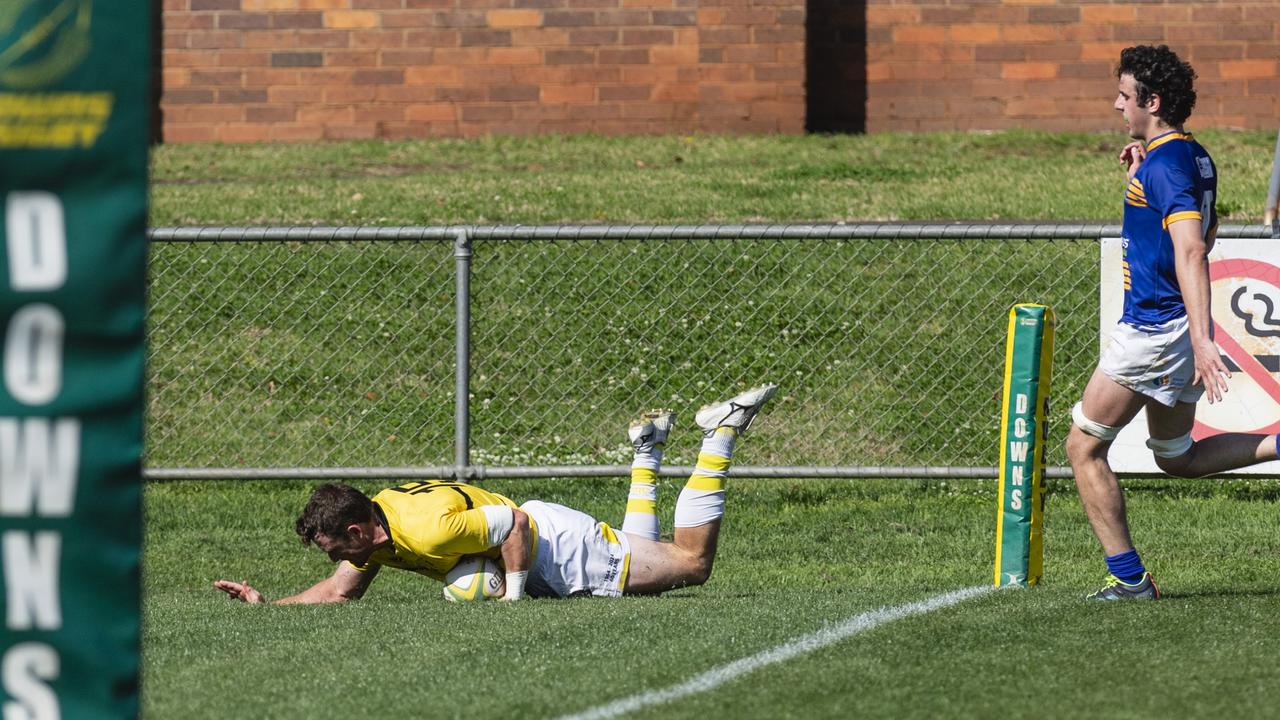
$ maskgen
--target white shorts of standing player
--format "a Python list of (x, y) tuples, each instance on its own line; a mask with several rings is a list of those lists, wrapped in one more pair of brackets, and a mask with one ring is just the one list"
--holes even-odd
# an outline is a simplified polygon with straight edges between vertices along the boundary
[[(1157, 326), (1139, 328), (1120, 322), (1112, 330), (1110, 341), (1099, 362), (1099, 370), (1119, 384), (1169, 407), (1181, 402), (1194, 404), (1204, 395), (1203, 384), (1191, 384), (1195, 376), (1194, 356), (1191, 345), (1188, 319), (1184, 316)], [(1072, 410), (1073, 422), (1088, 434), (1110, 441), (1118, 436), (1122, 428), (1100, 425), (1084, 415), (1082, 404), (1078, 403)], [(1181, 437), (1163, 440), (1148, 439), (1146, 445), (1155, 454), (1162, 457), (1177, 457), (1188, 451), (1192, 445), (1192, 437), (1188, 434)]]
[(1151, 328), (1139, 328), (1119, 322), (1112, 331), (1109, 344), (1101, 357), (1099, 369), (1110, 378), (1120, 384), (1170, 407), (1177, 402), (1196, 403), (1205, 391), (1201, 384), (1191, 385), (1195, 375), (1194, 357), (1190, 340), (1188, 320), (1185, 316)]

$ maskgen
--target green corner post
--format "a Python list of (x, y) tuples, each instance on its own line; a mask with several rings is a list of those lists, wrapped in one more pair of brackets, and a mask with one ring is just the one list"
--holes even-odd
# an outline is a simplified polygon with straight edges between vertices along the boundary
[(1034, 586), (1043, 579), (1043, 505), (1042, 480), (1045, 459), (1055, 319), (1051, 308), (1043, 305), (1017, 304), (1009, 312), (1001, 418), (997, 532), (994, 581), (996, 586)]
[(5, 718), (122, 718), (139, 716), (141, 514), (148, 149), (152, 71), (152, 3), (99, 0), (3, 0), (0, 4), (0, 321), (4, 326), (0, 399), (0, 543), (3, 547), (4, 629), (0, 641), (0, 710)]

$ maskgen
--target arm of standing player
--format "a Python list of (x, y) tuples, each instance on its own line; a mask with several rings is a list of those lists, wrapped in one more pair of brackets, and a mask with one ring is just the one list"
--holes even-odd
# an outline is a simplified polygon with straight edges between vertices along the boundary
[(1218, 350), (1210, 336), (1212, 321), (1210, 310), (1210, 280), (1208, 272), (1207, 254), (1213, 239), (1211, 232), (1208, 241), (1201, 236), (1201, 221), (1196, 219), (1186, 219), (1169, 224), (1169, 231), (1173, 242), (1176, 273), (1187, 314), (1196, 372), (1193, 382), (1203, 382), (1210, 403), (1219, 402), (1227, 390), (1226, 379), (1231, 373), (1222, 361)]
[(501, 545), (501, 552), (505, 573), (506, 590), (502, 600), (507, 601), (519, 600), (524, 597), (524, 588), (530, 567), (531, 543), (531, 533), (528, 515), (517, 508), (512, 508), (513, 527)]
[[(339, 563), (333, 574), (298, 594), (274, 601), (273, 604), (316, 604), (344, 602), (361, 598), (376, 575), (380, 566), (373, 565), (363, 572), (344, 561)], [(245, 582), (218, 580), (213, 583), (216, 588), (225, 592), (231, 599), (253, 604), (264, 604), (269, 602), (263, 594)]]

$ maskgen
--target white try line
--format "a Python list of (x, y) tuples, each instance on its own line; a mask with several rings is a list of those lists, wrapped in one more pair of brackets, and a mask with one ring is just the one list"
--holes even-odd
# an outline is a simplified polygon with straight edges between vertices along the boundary
[(859, 633), (898, 619), (923, 614), (952, 605), (994, 589), (994, 586), (978, 586), (953, 591), (920, 601), (894, 607), (882, 608), (854, 616), (838, 624), (801, 637), (769, 650), (714, 668), (683, 683), (663, 689), (644, 692), (590, 709), (578, 714), (563, 716), (559, 720), (600, 720), (616, 717), (649, 706), (661, 704), (683, 697), (707, 691), (763, 667), (809, 653)]

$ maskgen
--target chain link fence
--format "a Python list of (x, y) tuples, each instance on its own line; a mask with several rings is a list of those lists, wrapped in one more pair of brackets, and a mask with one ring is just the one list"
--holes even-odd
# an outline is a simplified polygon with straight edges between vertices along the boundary
[[(682, 475), (697, 456), (696, 408), (761, 382), (777, 382), (782, 389), (739, 452), (740, 474), (824, 475), (990, 475), (997, 461), (1000, 390), (1008, 307), (1018, 302), (1048, 303), (1058, 315), (1048, 464), (1063, 465), (1068, 412), (1096, 362), (1098, 342), (1098, 237), (1119, 233), (1113, 226), (944, 226), (879, 224), (862, 226), (551, 228), (159, 228), (152, 232), (148, 441), (146, 463), (150, 477), (503, 475), (624, 474), (631, 455), (625, 435), (629, 420), (646, 407), (671, 407), (680, 413), (667, 453), (668, 472)], [(456, 374), (458, 322), (470, 332), (468, 373)], [(456, 271), (470, 264), (470, 294), (459, 303)], [(1222, 236), (1248, 236), (1252, 229), (1227, 227)]]
[(159, 242), (152, 244), (150, 262), (149, 363), (146, 467), (212, 468), (326, 466), (362, 466), (377, 462), (410, 465), (447, 455), (452, 440), (453, 370), (453, 267), (450, 244), (426, 242), (249, 242), (207, 243)]

